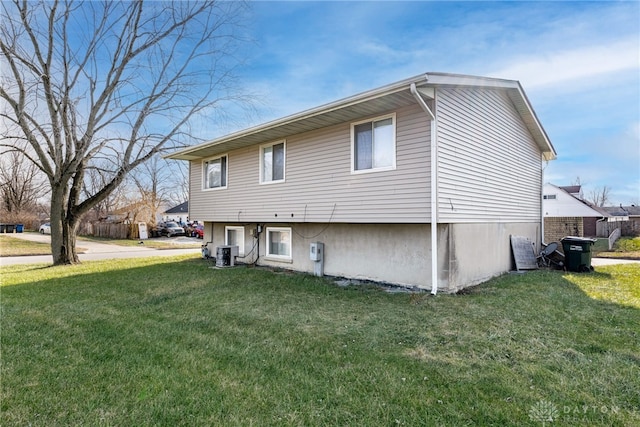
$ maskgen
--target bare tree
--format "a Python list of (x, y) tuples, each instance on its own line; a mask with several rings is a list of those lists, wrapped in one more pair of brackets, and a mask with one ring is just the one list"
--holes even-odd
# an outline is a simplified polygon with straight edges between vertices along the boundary
[(15, 221), (19, 221), (21, 216), (32, 215), (36, 212), (39, 199), (44, 196), (47, 190), (46, 181), (37, 166), (30, 162), (20, 152), (8, 152), (0, 160), (0, 198), (1, 202), (0, 211), (6, 220)]
[(610, 201), (611, 192), (611, 188), (605, 185), (605, 186), (595, 188), (595, 189), (590, 191), (587, 200), (594, 205), (599, 207), (606, 206)]
[[(246, 7), (246, 3), (221, 1), (131, 2), (74, 2), (70, 0), (39, 1), (14, 0), (2, 2), (0, 30), (0, 66), (3, 70), (0, 88), (0, 115), (7, 130), (0, 143), (5, 149), (18, 151), (31, 160), (47, 176), (51, 189), (51, 241), (54, 264), (78, 263), (75, 244), (77, 230), (81, 217), (110, 195), (132, 170), (164, 150), (192, 143), (191, 127), (214, 115), (230, 101), (240, 105), (251, 100), (250, 96), (241, 95), (234, 75), (237, 59), (239, 20)], [(87, 170), (98, 163), (110, 165), (101, 171), (106, 183), (90, 193), (82, 192)]]
[(163, 168), (165, 161), (156, 156), (148, 162), (138, 171), (132, 175), (132, 180), (135, 186), (140, 206), (146, 214), (145, 222), (152, 224), (156, 224), (156, 216), (161, 206), (167, 202), (167, 196), (168, 192), (171, 187), (163, 184), (168, 178), (162, 173), (168, 169)]
[(173, 205), (177, 205), (185, 201), (189, 200), (189, 165), (187, 162), (171, 160), (166, 160), (168, 166), (166, 169), (171, 171), (171, 174), (162, 180), (162, 186), (166, 188), (167, 201)]
[(578, 193), (578, 197), (579, 199), (584, 200), (584, 194), (582, 188), (584, 184), (581, 181), (581, 179), (578, 175), (572, 183), (572, 185), (580, 187), (580, 189)]
[[(120, 207), (125, 197), (126, 187), (123, 182), (118, 187), (102, 200), (94, 205), (88, 212), (89, 220), (98, 221), (107, 217), (109, 213)], [(111, 179), (111, 175), (110, 168), (106, 167), (91, 167), (86, 170), (85, 177), (82, 187), (82, 194), (84, 199), (87, 199), (104, 187)]]

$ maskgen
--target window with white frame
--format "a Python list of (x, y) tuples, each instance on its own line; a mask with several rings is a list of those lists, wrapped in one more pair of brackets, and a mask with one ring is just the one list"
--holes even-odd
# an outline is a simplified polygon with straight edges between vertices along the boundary
[(291, 259), (291, 229), (282, 227), (267, 227), (267, 256), (289, 260)]
[(285, 141), (281, 141), (274, 143), (260, 146), (260, 183), (266, 183), (284, 181), (285, 177)]
[(244, 227), (240, 226), (225, 226), (225, 245), (230, 246), (238, 246), (239, 256), (244, 256), (244, 244), (245, 240)]
[(354, 123), (352, 125), (352, 172), (378, 170), (385, 170), (394, 169), (396, 164), (395, 118), (395, 114), (366, 121)]
[(227, 184), (227, 156), (226, 155), (211, 159), (203, 161), (203, 189), (207, 189), (226, 188)]

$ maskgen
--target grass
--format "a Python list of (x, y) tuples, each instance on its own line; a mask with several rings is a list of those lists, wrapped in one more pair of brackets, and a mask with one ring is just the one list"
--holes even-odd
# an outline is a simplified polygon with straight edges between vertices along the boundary
[(615, 258), (636, 259), (640, 260), (640, 237), (621, 237), (615, 243), (612, 251), (605, 251), (599, 252), (595, 255), (599, 257), (611, 258)]
[[(51, 248), (49, 243), (34, 242), (22, 239), (5, 234), (0, 234), (0, 256), (17, 256), (40, 255), (51, 255)], [(85, 236), (80, 236), (77, 241), (77, 253), (83, 253), (87, 250), (81, 247), (83, 241), (92, 241), (100, 243), (111, 244), (122, 246), (139, 246), (139, 240), (121, 239), (113, 239)], [(145, 247), (157, 249), (184, 249), (198, 247), (203, 243), (201, 241), (197, 241), (187, 244), (179, 244), (164, 240), (149, 239), (144, 241)]]
[(36, 255), (51, 255), (51, 248), (50, 244), (29, 241), (4, 234), (0, 234), (0, 256), (13, 256)]
[(89, 262), (73, 267), (14, 266), (0, 268), (2, 283), (2, 371), (0, 424), (46, 426), (87, 425), (185, 426), (200, 425), (276, 426), (339, 425), (495, 425), (542, 425), (534, 410), (546, 401), (557, 426), (628, 426), (640, 424), (640, 307), (639, 297), (640, 267), (632, 264), (598, 268), (596, 273), (583, 275), (546, 271), (500, 277), (459, 295), (391, 294), (372, 287), (339, 287), (327, 280), (305, 275), (254, 268), (213, 269), (208, 262), (190, 257)]
[[(0, 234), (0, 257), (19, 256), (47, 255), (51, 255), (51, 245), (48, 243), (34, 242), (11, 236)], [(84, 253), (87, 249), (80, 247), (76, 247), (77, 253)]]

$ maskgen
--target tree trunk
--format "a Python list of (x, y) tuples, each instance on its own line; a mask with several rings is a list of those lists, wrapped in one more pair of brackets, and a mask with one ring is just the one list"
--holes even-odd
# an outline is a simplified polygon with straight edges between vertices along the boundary
[(64, 186), (55, 186), (52, 192), (51, 201), (50, 223), (51, 225), (51, 247), (54, 265), (67, 265), (80, 263), (76, 250), (76, 237), (77, 229), (79, 224), (78, 219), (68, 214), (65, 210), (55, 207), (67, 206), (67, 198)]
[[(193, 123), (222, 111), (226, 105), (244, 105), (251, 97), (236, 92), (234, 71), (240, 63), (235, 60), (238, 46), (243, 37), (236, 30), (247, 5), (243, 2), (206, 1), (169, 2), (161, 7), (153, 2), (127, 1), (78, 2), (41, 0), (27, 1), (15, 0), (1, 3), (2, 23), (0, 30), (1, 79), (0, 92), (2, 133), (0, 145), (4, 151), (15, 151), (25, 157), (47, 176), (51, 189), (51, 249), (55, 265), (78, 263), (75, 240), (80, 221), (89, 210), (106, 200), (122, 183), (129, 173), (164, 151), (198, 139), (189, 133)], [(100, 179), (87, 191), (86, 170), (94, 170)], [(82, 22), (83, 37), (76, 37), (78, 22)]]
[(53, 260), (55, 265), (68, 264), (76, 264), (80, 263), (76, 249), (76, 238), (78, 225), (78, 221), (70, 221), (66, 218), (62, 223), (62, 242), (59, 259), (57, 261)]

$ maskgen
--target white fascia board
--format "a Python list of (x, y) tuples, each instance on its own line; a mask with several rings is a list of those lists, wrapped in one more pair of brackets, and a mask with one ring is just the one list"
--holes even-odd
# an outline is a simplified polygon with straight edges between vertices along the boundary
[(556, 153), (529, 102), (523, 89), (518, 81), (466, 75), (439, 73), (426, 73), (377, 88), (281, 118), (236, 132), (168, 154), (163, 158), (187, 160), (194, 160), (200, 157), (194, 152), (241, 138), (246, 137), (305, 120), (339, 109), (362, 103), (408, 89), (413, 83), (422, 94), (433, 99), (433, 88), (440, 86), (466, 86), (490, 88), (499, 88), (517, 92), (517, 97), (525, 108), (518, 108), (525, 121), (531, 128), (532, 133), (541, 147), (546, 160), (556, 159)]
[(508, 89), (512, 88), (514, 89), (519, 87), (519, 82), (512, 80), (501, 79), (486, 77), (476, 76), (445, 73), (426, 73), (426, 80), (430, 85), (443, 86), (465, 86)]
[(332, 102), (278, 119), (233, 133), (224, 136), (213, 140), (180, 150), (165, 156), (165, 158), (176, 159), (186, 159), (190, 152), (196, 151), (206, 147), (214, 146), (237, 138), (244, 137), (296, 122), (301, 121), (342, 108), (361, 103), (400, 91), (405, 90), (409, 87), (411, 83), (426, 83), (425, 75), (421, 75), (381, 87)]

